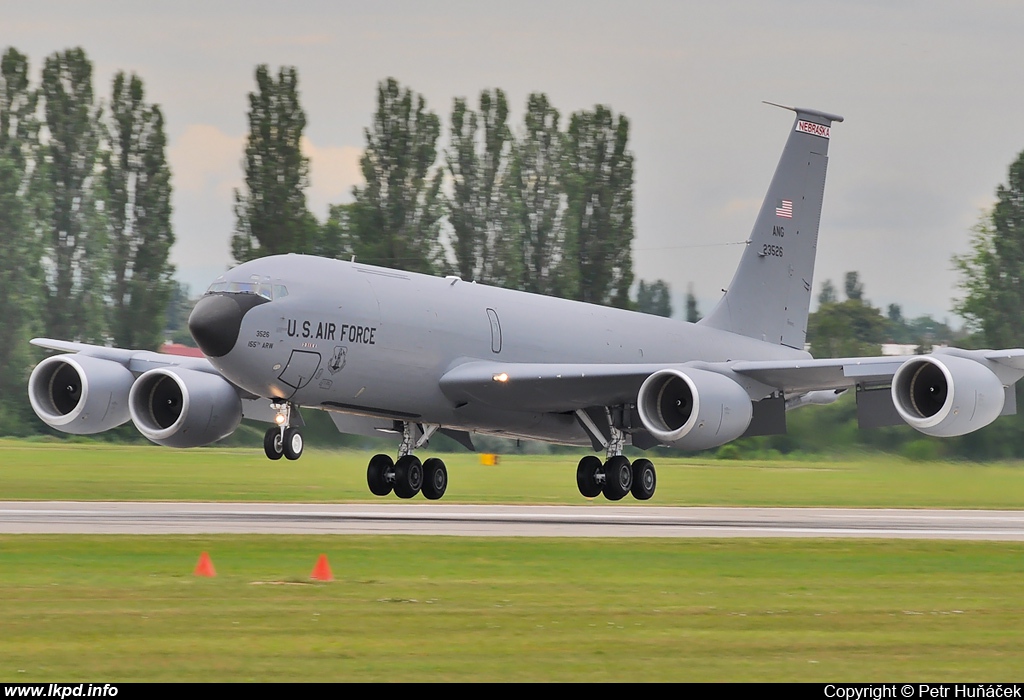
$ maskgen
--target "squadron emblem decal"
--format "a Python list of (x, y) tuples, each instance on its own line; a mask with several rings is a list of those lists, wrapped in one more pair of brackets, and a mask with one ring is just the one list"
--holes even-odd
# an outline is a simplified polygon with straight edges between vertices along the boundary
[(335, 346), (333, 354), (328, 364), (328, 368), (331, 374), (335, 374), (341, 370), (345, 365), (347, 357), (347, 346)]

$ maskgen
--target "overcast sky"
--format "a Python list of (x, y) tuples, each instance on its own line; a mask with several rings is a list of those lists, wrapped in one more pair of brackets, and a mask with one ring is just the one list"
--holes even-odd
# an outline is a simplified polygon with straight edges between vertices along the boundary
[(391, 76), (424, 96), (447, 132), (453, 97), (476, 98), (484, 88), (502, 88), (514, 107), (513, 124), (519, 126), (528, 93), (544, 91), (563, 116), (602, 103), (631, 120), (630, 146), (635, 156), (635, 266), (638, 279), (666, 279), (680, 297), (691, 282), (705, 314), (728, 283), (792, 123), (793, 114), (760, 104), (762, 100), (821, 109), (847, 117), (833, 129), (814, 292), (826, 278), (841, 286), (845, 271), (859, 270), (868, 299), (878, 307), (900, 302), (906, 315), (948, 316), (957, 281), (949, 258), (968, 249), (970, 231), (1024, 145), (1024, 2), (1009, 0), (830, 1), (826, 0), (613, 1), (609, 0), (424, 1), (214, 2), (145, 3), (110, 0), (24, 3), (0, 0), (0, 50), (10, 45), (29, 55), (35, 85), (47, 54), (81, 45), (94, 64), (94, 92), (107, 101), (116, 70), (135, 71), (143, 79), (148, 100), (163, 106), (169, 136), (178, 277), (198, 292), (230, 264), (229, 239), (233, 226), (232, 189), (241, 185), (247, 102), (257, 64), (296, 65), (308, 124), (306, 149), (311, 161), (310, 209), (322, 220), (330, 203), (350, 202), (380, 79)]

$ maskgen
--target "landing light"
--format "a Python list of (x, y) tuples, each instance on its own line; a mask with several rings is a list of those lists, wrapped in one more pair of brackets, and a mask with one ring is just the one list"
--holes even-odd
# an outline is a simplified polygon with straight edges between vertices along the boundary
[(275, 417), (275, 422), (279, 425), (283, 425), (286, 419), (285, 415), (282, 413), (278, 413)]
[(509, 377), (507, 373), (501, 372), (503, 373), (497, 374), (492, 377), (493, 381), (504, 383), (508, 381)]

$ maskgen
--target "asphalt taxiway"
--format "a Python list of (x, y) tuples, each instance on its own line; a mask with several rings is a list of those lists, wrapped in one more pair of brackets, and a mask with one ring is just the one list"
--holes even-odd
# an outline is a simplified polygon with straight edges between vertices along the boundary
[(741, 537), (897, 538), (1024, 541), (1024, 511), (891, 509), (678, 507), (587, 503), (574, 506), (472, 505), (429, 503), (371, 503), (347, 504), (263, 503), (0, 501), (0, 533), (131, 534), (195, 534), (218, 533), (292, 534), (378, 534), (482, 536), (577, 537)]

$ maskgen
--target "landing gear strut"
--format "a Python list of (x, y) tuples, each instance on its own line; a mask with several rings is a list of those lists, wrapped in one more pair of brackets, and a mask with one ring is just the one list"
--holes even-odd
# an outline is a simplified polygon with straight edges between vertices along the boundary
[(639, 459), (632, 463), (621, 453), (625, 443), (625, 432), (615, 425), (610, 411), (606, 410), (608, 421), (608, 436), (603, 432), (589, 415), (582, 411), (576, 411), (581, 423), (591, 436), (595, 437), (606, 449), (606, 460), (602, 463), (598, 456), (590, 455), (581, 458), (577, 468), (577, 486), (582, 496), (593, 499), (602, 493), (609, 501), (619, 501), (630, 493), (638, 500), (650, 500), (656, 488), (656, 471), (652, 462), (646, 459)]
[[(367, 470), (367, 483), (372, 494), (386, 497), (392, 490), (399, 498), (410, 499), (420, 492), (429, 500), (438, 500), (444, 495), (448, 482), (447, 470), (443, 460), (431, 457), (422, 463), (419, 458), (412, 454), (413, 450), (427, 445), (431, 437), (440, 426), (434, 425), (418, 425), (407, 422), (403, 425), (403, 433), (398, 459), (394, 462), (389, 455), (379, 454), (371, 458)], [(417, 439), (416, 435), (417, 427), (422, 434)]]
[(290, 460), (296, 460), (301, 457), (304, 447), (304, 439), (298, 427), (292, 425), (292, 407), (290, 403), (282, 402), (272, 404), (277, 412), (275, 419), (276, 426), (268, 429), (264, 437), (264, 448), (266, 456), (272, 460), (278, 460), (283, 456)]

